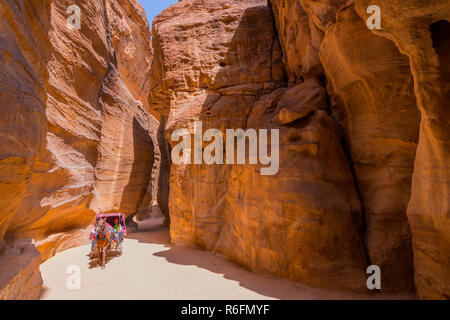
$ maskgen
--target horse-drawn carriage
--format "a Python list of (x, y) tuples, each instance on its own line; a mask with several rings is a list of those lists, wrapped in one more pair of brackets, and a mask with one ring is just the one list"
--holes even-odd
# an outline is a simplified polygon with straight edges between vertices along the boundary
[(109, 252), (113, 252), (120, 255), (122, 254), (122, 244), (124, 236), (126, 236), (126, 230), (125, 215), (121, 213), (109, 213), (105, 214), (97, 214), (94, 227), (90, 234), (89, 238), (92, 242), (90, 257), (92, 260), (96, 255), (98, 258), (98, 264), (104, 267), (106, 262), (106, 258)]

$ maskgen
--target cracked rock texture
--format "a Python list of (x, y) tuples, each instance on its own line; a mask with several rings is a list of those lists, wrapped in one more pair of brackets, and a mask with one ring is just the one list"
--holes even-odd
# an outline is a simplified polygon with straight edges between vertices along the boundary
[(80, 30), (67, 28), (67, 9), (74, 1), (32, 0), (5, 0), (0, 3), (0, 115), (0, 134), (2, 141), (0, 148), (0, 248), (4, 246), (6, 257), (15, 239), (35, 239), (29, 246), (36, 246), (42, 257), (28, 255), (20, 256), (2, 264), (2, 269), (18, 270), (23, 266), (24, 270), (0, 283), (0, 298), (37, 298), (34, 278), (41, 259), (45, 260), (56, 252), (88, 241), (88, 227), (98, 212), (123, 212), (128, 215), (136, 214), (143, 204), (143, 200), (152, 189), (151, 173), (157, 144), (155, 140), (158, 121), (148, 113), (149, 76), (152, 57), (149, 28), (145, 13), (136, 0), (89, 0), (76, 2), (81, 11)]

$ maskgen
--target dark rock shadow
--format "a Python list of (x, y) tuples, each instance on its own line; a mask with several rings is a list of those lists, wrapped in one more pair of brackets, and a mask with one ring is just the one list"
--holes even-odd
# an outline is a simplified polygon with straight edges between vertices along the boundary
[[(432, 24), (430, 28), (432, 36), (433, 46), (438, 56), (440, 67), (439, 72), (442, 84), (445, 91), (443, 96), (444, 98), (443, 102), (447, 104), (450, 99), (450, 22), (445, 20), (441, 20)], [(450, 113), (446, 114), (450, 115)]]
[(160, 122), (157, 135), (158, 143), (160, 150), (160, 168), (158, 181), (157, 200), (159, 208), (165, 217), (164, 223), (167, 227), (170, 223), (169, 204), (170, 182), (171, 154), (171, 146), (169, 142), (165, 136), (165, 128), (168, 117), (162, 116)]
[(129, 214), (126, 219), (127, 231), (137, 231), (137, 225), (133, 220), (143, 200), (149, 184), (154, 160), (154, 145), (148, 132), (139, 122), (134, 116), (133, 121), (133, 146), (134, 158), (128, 183), (123, 192), (121, 200), (120, 209), (123, 212)]
[(149, 219), (142, 221), (137, 222), (139, 231), (138, 233), (132, 233), (127, 235), (126, 239), (132, 239), (137, 240), (142, 243), (149, 243), (166, 245), (170, 245), (170, 231), (169, 227), (164, 224), (165, 217), (161, 214), (159, 215), (154, 215)]

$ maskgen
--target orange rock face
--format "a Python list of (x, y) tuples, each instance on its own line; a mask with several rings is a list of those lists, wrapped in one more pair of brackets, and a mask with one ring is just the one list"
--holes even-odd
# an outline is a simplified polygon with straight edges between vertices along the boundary
[[(45, 139), (47, 128), (47, 124), (45, 116), (46, 96), (42, 83), (48, 80), (48, 73), (45, 67), (46, 50), (50, 45), (49, 41), (45, 36), (46, 32), (45, 25), (34, 22), (35, 28), (28, 28), (23, 25), (24, 15), (17, 17), (9, 3), (1, 3), (0, 8), (0, 14), (2, 18), (0, 24), (2, 34), (1, 38), (0, 73), (1, 120), (0, 133), (2, 142), (0, 146), (0, 204), (1, 211), (0, 220), (0, 250), (4, 244), (3, 239), (24, 196), (26, 185), (36, 161), (37, 154), (44, 148), (43, 143)], [(21, 36), (29, 30), (36, 40)], [(47, 12), (42, 8), (37, 13), (41, 16), (45, 16)]]
[(413, 270), (410, 228), (406, 216), (406, 210), (410, 196), (411, 180), (418, 137), (420, 117), (415, 101), (412, 77), (409, 70), (408, 58), (400, 53), (392, 41), (372, 34), (352, 6), (338, 12), (336, 22), (328, 27), (320, 51), (320, 56), (325, 73), (330, 84), (330, 91), (336, 103), (333, 109), (334, 117), (342, 128), (365, 214), (366, 228), (365, 240), (370, 263), (380, 266), (383, 271), (383, 283), (385, 289), (396, 290), (413, 290)]
[(422, 298), (449, 298), (448, 224), (444, 217), (448, 211), (448, 121), (448, 111), (443, 107), (448, 96), (448, 45), (447, 40), (449, 6), (438, 1), (432, 4), (417, 2), (407, 5), (381, 1), (382, 30), (371, 30), (366, 26), (368, 1), (345, 1), (271, 0), (269, 6), (273, 13), (275, 31), (265, 1), (202, 1), (188, 0), (166, 9), (155, 21), (153, 28), (154, 61), (152, 68), (150, 107), (155, 116), (167, 116), (166, 139), (175, 129), (186, 128), (192, 133), (194, 120), (202, 120), (203, 129), (216, 128), (224, 132), (226, 128), (280, 128), (280, 169), (276, 176), (260, 176), (260, 166), (244, 165), (171, 165), (169, 205), (172, 241), (216, 251), (251, 269), (275, 274), (320, 286), (335, 286), (356, 289), (365, 288), (365, 268), (372, 264), (381, 266), (383, 291), (413, 291), (415, 287)]
[[(179, 244), (187, 244), (219, 252), (250, 269), (287, 277), (318, 286), (339, 287), (361, 289), (365, 284), (366, 257), (360, 235), (362, 224), (362, 212), (350, 169), (332, 118), (328, 114), (326, 92), (318, 78), (310, 78), (294, 87), (286, 88), (280, 49), (270, 10), (265, 1), (208, 1), (207, 5), (199, 1), (185, 1), (164, 11), (156, 20), (153, 29), (155, 56), (152, 74), (151, 108), (167, 116), (166, 134), (169, 139), (174, 129), (187, 128), (192, 131), (194, 120), (202, 120), (203, 129), (216, 128), (221, 130), (243, 128), (276, 128), (280, 130), (280, 166), (278, 174), (271, 176), (261, 176), (260, 166), (246, 165), (172, 165), (169, 203), (172, 241)], [(212, 25), (215, 29), (213, 36), (209, 31)]]
[(0, 258), (0, 300), (23, 299), (21, 300), (35, 299), (39, 298), (42, 284), (42, 279), (39, 270), (39, 265), (41, 262), (41, 257), (35, 246), (28, 239), (23, 239), (6, 245)]
[[(85, 243), (96, 212), (125, 212), (129, 222), (134, 215), (149, 217), (155, 197), (170, 227), (172, 242), (215, 251), (251, 270), (293, 279), (313, 286), (367, 291), (367, 266), (376, 264), (381, 270), (381, 291), (416, 291), (421, 299), (450, 299), (450, 110), (450, 4), (440, 0), (377, 0), (381, 13), (381, 29), (367, 28), (367, 8), (375, 3), (364, 0), (183, 0), (163, 11), (154, 21), (151, 46), (149, 26), (138, 0), (88, 0), (80, 2), (80, 29), (69, 28), (67, 8), (74, 3), (68, 0), (3, 0), (0, 8), (0, 299), (38, 299), (42, 283), (38, 268), (40, 262), (69, 247)], [(279, 147), (279, 165), (274, 175), (262, 175), (265, 164), (251, 164), (247, 153), (245, 164), (173, 164), (171, 155), (178, 142), (170, 137), (179, 128), (194, 134), (194, 122), (201, 121), (203, 132), (214, 127), (225, 135), (227, 129), (269, 129), (269, 153)], [(279, 144), (270, 140), (272, 128), (279, 131)], [(202, 140), (202, 152), (210, 146)]]
[[(114, 1), (85, 1), (80, 4), (80, 30), (67, 27), (67, 9), (74, 1), (3, 1), (0, 7), (1, 22), (0, 89), (1, 100), (0, 191), (0, 246), (19, 238), (33, 238), (44, 260), (58, 251), (88, 241), (86, 228), (91, 224), (96, 213), (117, 211), (132, 215), (138, 211), (146, 194), (152, 190), (151, 179), (158, 123), (148, 112), (149, 75), (152, 58), (149, 28), (144, 11), (137, 1), (120, 0)], [(1, 297), (27, 297), (5, 288), (8, 292)]]
[[(412, 178), (411, 196), (408, 204), (407, 215), (411, 227), (414, 258), (415, 285), (420, 298), (450, 299), (450, 192), (450, 112), (448, 106), (450, 95), (450, 40), (448, 36), (450, 29), (450, 6), (448, 2), (435, 0), (425, 3), (421, 1), (410, 1), (406, 7), (403, 1), (380, 1), (379, 5), (383, 13), (383, 21), (382, 30), (376, 31), (377, 35), (391, 39), (403, 54), (409, 58), (410, 70), (414, 83), (414, 92), (421, 117), (419, 137)], [(362, 17), (369, 1), (360, 1), (355, 7)]]

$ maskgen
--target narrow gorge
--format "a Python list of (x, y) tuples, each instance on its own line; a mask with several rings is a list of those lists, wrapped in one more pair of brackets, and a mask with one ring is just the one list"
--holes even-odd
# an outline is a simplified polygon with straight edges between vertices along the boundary
[[(180, 0), (159, 14), (152, 23), (137, 0), (1, 0), (0, 5), (0, 259), (0, 299), (38, 299), (43, 291), (40, 265), (62, 251), (86, 244), (97, 213), (121, 212), (127, 215), (127, 224), (133, 229), (137, 220), (148, 218), (158, 203), (173, 244), (214, 252), (252, 272), (291, 280), (313, 287), (369, 294), (366, 284), (370, 264), (381, 267), (383, 293), (409, 293), (421, 299), (450, 299), (450, 4), (442, 0), (375, 0)], [(171, 139), (172, 133), (181, 128), (193, 133), (195, 121), (202, 121), (203, 131), (214, 128), (224, 133), (228, 129), (279, 129), (279, 169), (276, 175), (261, 175), (262, 164), (172, 164), (171, 153), (177, 142)], [(375, 4), (381, 8), (381, 29), (367, 28), (368, 7)], [(76, 3), (81, 12), (80, 29), (67, 28), (67, 8)]]

